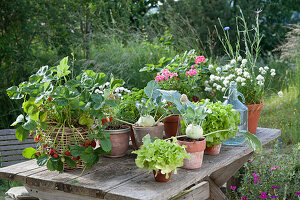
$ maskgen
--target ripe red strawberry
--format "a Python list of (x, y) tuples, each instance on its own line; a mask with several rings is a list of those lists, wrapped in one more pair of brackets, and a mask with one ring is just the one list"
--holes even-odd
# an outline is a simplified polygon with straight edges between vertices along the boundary
[(77, 156), (76, 159), (79, 160), (80, 158), (80, 156)]
[(37, 138), (40, 139), (41, 137), (40, 133), (38, 136), (37, 134)]
[(28, 135), (31, 137), (34, 135), (32, 134)]
[(39, 140), (36, 136), (34, 139), (35, 142), (38, 142)]
[(90, 141), (88, 140), (86, 140), (85, 145), (85, 147), (88, 147), (90, 145)]
[(51, 103), (52, 99), (51, 97), (50, 97), (48, 97), (48, 101), (50, 101)]
[(49, 146), (47, 144), (43, 144), (44, 149), (45, 148)]
[(71, 153), (68, 151), (66, 151), (65, 154), (67, 156), (71, 156)]
[(91, 143), (91, 145), (94, 149), (96, 147), (96, 143), (94, 139)]
[(54, 154), (56, 150), (55, 149), (51, 149), (50, 152), (51, 157), (53, 154), (54, 156)]
[(39, 157), (41, 154), (42, 153), (38, 152), (35, 154)]
[(101, 120), (103, 126), (106, 122), (106, 119), (104, 118)]
[(55, 153), (53, 156), (54, 158), (58, 158), (58, 154)]
[(110, 119), (110, 123), (111, 122), (115, 119), (111, 116), (109, 119)]

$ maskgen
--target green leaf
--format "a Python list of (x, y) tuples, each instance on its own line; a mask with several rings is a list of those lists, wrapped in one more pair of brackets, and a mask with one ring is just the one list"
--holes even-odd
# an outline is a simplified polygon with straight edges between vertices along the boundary
[(98, 162), (99, 158), (98, 154), (96, 154), (91, 146), (90, 146), (81, 154), (80, 158), (81, 156), (81, 160), (83, 160), (86, 164), (87, 168), (91, 167), (94, 164)]
[(67, 106), (68, 105), (68, 101), (64, 98), (59, 98), (55, 99), (57, 105), (60, 106)]
[(26, 123), (22, 125), (24, 129), (29, 130), (29, 131), (32, 130), (36, 130), (37, 126), (36, 122), (30, 119), (26, 122)]
[(45, 122), (41, 122), (40, 125), (43, 130), (46, 130), (47, 128), (47, 123)]
[(85, 149), (85, 147), (79, 146), (75, 145), (77, 146), (71, 146), (70, 152), (73, 157), (76, 157), (81, 155), (81, 154)]
[(17, 118), (15, 122), (10, 125), (10, 126), (14, 126), (18, 124), (19, 123), (24, 122), (24, 117), (21, 113)]
[(143, 137), (142, 142), (143, 140), (143, 145), (149, 145), (151, 142), (152, 144), (150, 136), (148, 133), (147, 135)]
[(65, 159), (66, 164), (71, 167), (76, 167), (76, 162), (69, 157), (64, 157)]
[(158, 83), (154, 80), (151, 80), (153, 81), (148, 82), (146, 88), (145, 86), (144, 91), (148, 98), (156, 99), (160, 94), (161, 93), (157, 90), (161, 88), (159, 87)]
[(49, 159), (48, 155), (44, 154), (46, 155), (41, 155), (37, 160), (37, 164), (40, 166), (42, 166), (46, 164)]
[(37, 121), (39, 120), (39, 111), (38, 110), (34, 112), (33, 111), (30, 115), (30, 119), (32, 120)]
[(23, 141), (29, 136), (30, 132), (22, 127), (23, 126), (19, 126), (16, 130), (15, 134), (17, 139), (21, 141)]
[(40, 120), (41, 122), (45, 122), (47, 118), (47, 112), (40, 112)]
[(111, 140), (106, 138), (105, 139), (101, 139), (99, 140), (100, 146), (105, 152), (107, 152), (111, 151), (112, 143), (111, 145)]
[(92, 94), (91, 97), (94, 102), (99, 104), (99, 103), (103, 102), (104, 99), (102, 95), (98, 94)]
[(67, 80), (66, 86), (69, 87), (76, 87), (80, 86), (80, 82), (76, 80), (69, 80), (68, 82)]
[(66, 57), (64, 58), (60, 61), (60, 63), (57, 67), (57, 77), (60, 78), (64, 76), (66, 76), (72, 72), (68, 70), (69, 68), (68, 63), (67, 65), (68, 61), (68, 57)]
[(22, 153), (22, 155), (26, 158), (30, 159), (34, 158), (35, 153), (36, 155), (36, 150), (34, 148), (30, 147), (31, 148), (25, 148)]
[(247, 131), (248, 132), (242, 132), (242, 133), (246, 139), (246, 141), (249, 147), (255, 151), (261, 151), (262, 149), (262, 144), (260, 140), (254, 135)]
[(21, 93), (19, 88), (17, 86), (13, 86), (9, 88), (5, 91), (7, 91), (7, 95), (8, 95), (10, 99), (20, 99), (24, 97), (24, 94)]

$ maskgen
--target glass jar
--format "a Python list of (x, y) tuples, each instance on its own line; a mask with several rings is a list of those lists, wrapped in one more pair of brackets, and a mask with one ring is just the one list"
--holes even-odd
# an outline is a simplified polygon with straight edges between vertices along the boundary
[(229, 88), (228, 97), (224, 97), (225, 99), (226, 100), (222, 103), (225, 105), (231, 104), (236, 111), (240, 114), (240, 122), (238, 125), (238, 132), (237, 132), (235, 137), (232, 137), (222, 143), (225, 145), (240, 145), (244, 143), (245, 142), (245, 138), (242, 133), (248, 131), (248, 108), (238, 99), (239, 95), (242, 99), (244, 103), (245, 101), (244, 96), (239, 92), (237, 90), (237, 86), (236, 82), (232, 81), (230, 84)]

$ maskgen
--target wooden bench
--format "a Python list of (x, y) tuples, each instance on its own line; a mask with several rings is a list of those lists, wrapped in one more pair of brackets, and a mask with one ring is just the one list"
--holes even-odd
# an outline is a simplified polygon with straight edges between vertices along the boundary
[(28, 160), (22, 156), (22, 152), (24, 148), (31, 147), (35, 148), (36, 144), (33, 139), (34, 138), (29, 138), (22, 142), (22, 141), (17, 140), (16, 136), (15, 135), (15, 129), (2, 129), (4, 130), (0, 130), (0, 158), (1, 166), (4, 167)]

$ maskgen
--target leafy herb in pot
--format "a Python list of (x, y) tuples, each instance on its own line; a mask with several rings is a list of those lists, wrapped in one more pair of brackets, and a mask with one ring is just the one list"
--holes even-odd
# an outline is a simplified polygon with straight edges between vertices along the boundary
[(157, 177), (158, 173), (164, 174), (167, 180), (172, 172), (175, 174), (177, 173), (177, 167), (183, 166), (183, 159), (189, 159), (190, 155), (185, 151), (185, 146), (181, 146), (177, 143), (177, 139), (173, 136), (172, 141), (166, 140), (156, 139), (152, 142), (149, 134), (143, 138), (143, 143), (142, 147), (138, 150), (131, 152), (138, 155), (135, 160), (136, 164), (139, 168), (149, 170), (149, 174), (153, 170)]

